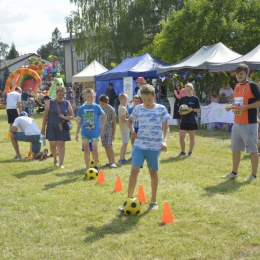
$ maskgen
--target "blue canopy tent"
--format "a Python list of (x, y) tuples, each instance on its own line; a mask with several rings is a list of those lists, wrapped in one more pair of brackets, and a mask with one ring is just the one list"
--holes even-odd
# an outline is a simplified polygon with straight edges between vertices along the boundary
[(105, 93), (109, 85), (109, 83), (113, 83), (115, 91), (116, 91), (117, 95), (123, 92), (123, 77), (133, 77), (133, 91), (136, 86), (135, 81), (137, 77), (141, 77), (153, 79), (157, 78), (157, 67), (162, 66), (166, 66), (170, 64), (163, 62), (159, 60), (147, 53), (145, 54), (130, 58), (127, 58), (121, 63), (116, 67), (108, 71), (98, 75), (95, 75), (94, 79), (95, 79), (96, 88), (97, 100), (100, 95)]

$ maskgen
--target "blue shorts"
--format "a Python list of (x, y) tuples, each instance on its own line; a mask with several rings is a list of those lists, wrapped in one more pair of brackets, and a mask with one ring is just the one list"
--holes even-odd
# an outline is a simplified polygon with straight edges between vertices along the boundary
[(89, 140), (89, 142), (97, 141), (100, 139), (96, 138), (93, 138), (82, 135), (82, 140), (87, 139), (85, 140)]
[(143, 165), (144, 159), (145, 161), (146, 159), (148, 168), (150, 168), (156, 171), (158, 171), (160, 151), (144, 150), (138, 147), (134, 146), (133, 145), (132, 154), (132, 166), (138, 166), (142, 167)]
[(15, 132), (14, 134), (13, 132), (13, 137), (19, 141), (27, 142), (31, 142), (32, 144), (32, 151), (35, 155), (40, 152), (41, 146), (40, 139), (40, 135), (33, 135), (29, 136), (24, 134), (24, 132)]

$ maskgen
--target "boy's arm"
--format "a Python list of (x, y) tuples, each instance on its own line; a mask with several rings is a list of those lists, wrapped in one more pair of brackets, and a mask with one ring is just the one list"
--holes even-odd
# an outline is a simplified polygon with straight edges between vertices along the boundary
[(105, 124), (107, 119), (107, 117), (106, 113), (103, 113), (101, 116), (101, 120), (102, 118), (101, 123), (102, 121), (101, 126), (101, 130), (100, 134), (102, 134), (104, 129)]
[(136, 134), (133, 126), (134, 119), (133, 121), (130, 117), (127, 121), (127, 127), (129, 128), (132, 135)]
[(167, 151), (167, 146), (169, 135), (169, 126), (168, 121), (164, 121), (162, 124), (163, 136), (163, 140), (162, 144), (161, 151)]
[(122, 115), (120, 116), (121, 122), (126, 122), (127, 124), (128, 120), (128, 118), (127, 120), (126, 115)]
[(77, 126), (75, 140), (78, 141), (78, 134), (80, 129), (81, 123), (81, 117), (77, 116), (76, 120), (77, 124)]
[(114, 141), (116, 129), (116, 117), (113, 117), (112, 120), (112, 126), (113, 130), (112, 135), (112, 140)]

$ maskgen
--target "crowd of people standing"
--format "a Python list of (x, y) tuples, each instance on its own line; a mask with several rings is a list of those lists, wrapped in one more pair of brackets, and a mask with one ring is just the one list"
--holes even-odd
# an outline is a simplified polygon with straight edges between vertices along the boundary
[[(169, 136), (169, 124), (170, 116), (165, 106), (156, 103), (154, 87), (146, 83), (144, 78), (138, 77), (137, 81), (139, 89), (134, 97), (134, 104), (131, 110), (126, 109), (127, 97), (126, 93), (120, 93), (118, 97), (120, 104), (118, 110), (118, 116), (120, 132), (122, 142), (119, 160), (116, 164), (113, 146), (116, 130), (116, 119), (117, 115), (114, 108), (114, 100), (117, 96), (112, 83), (104, 94), (99, 97), (100, 106), (94, 103), (95, 97), (93, 89), (87, 88), (83, 94), (84, 102), (77, 112), (76, 117), (77, 125), (75, 138), (78, 142), (80, 131), (82, 141), (86, 170), (90, 165), (90, 143), (92, 147), (92, 154), (94, 161), (94, 167), (99, 172), (98, 161), (99, 156), (98, 143), (100, 137), (109, 162), (102, 166), (114, 168), (118, 165), (124, 165), (127, 161), (125, 157), (128, 143), (131, 136), (132, 144), (132, 151), (131, 155), (132, 165), (129, 181), (128, 192), (128, 197), (133, 196), (137, 178), (141, 167), (146, 159), (150, 175), (152, 192), (150, 209), (159, 209), (156, 201), (158, 181), (158, 167), (160, 152), (167, 150), (167, 144)], [(72, 95), (63, 87), (56, 87), (56, 98), (47, 100), (43, 117), (41, 131), (37, 128), (33, 119), (28, 119), (29, 113), (22, 111), (22, 96), (21, 89), (17, 88), (7, 96), (7, 109), (8, 121), (12, 134), (11, 139), (16, 155), (14, 159), (22, 159), (17, 141), (31, 142), (33, 157), (36, 158), (39, 151), (39, 146), (40, 137), (45, 135), (50, 145), (54, 165), (64, 169), (65, 143), (71, 140), (70, 131), (67, 127), (67, 122), (74, 118), (73, 108), (67, 99)], [(257, 111), (260, 106), (260, 90), (256, 84), (248, 80), (249, 68), (244, 64), (240, 64), (236, 70), (237, 84), (234, 91), (226, 84), (220, 91), (220, 95), (225, 96), (228, 100), (232, 100), (232, 107), (227, 107), (226, 110), (234, 109), (235, 120), (231, 136), (231, 146), (233, 163), (231, 172), (222, 177), (226, 178), (237, 178), (241, 152), (245, 150), (250, 153), (252, 172), (247, 180), (251, 181), (257, 179), (258, 157), (258, 128)], [(178, 120), (179, 128), (179, 139), (181, 151), (179, 157), (186, 155), (185, 146), (185, 137), (188, 132), (190, 141), (189, 145), (188, 156), (192, 156), (195, 143), (195, 132), (198, 128), (198, 119), (197, 114), (200, 110), (200, 102), (194, 91), (193, 85), (188, 82), (182, 90), (178, 81), (175, 85), (174, 93), (176, 100), (174, 105), (175, 111), (173, 117)], [(179, 108), (184, 105), (188, 107), (184, 114)], [(117, 209), (122, 213), (122, 205)], [(23, 134), (19, 136), (18, 127)], [(21, 116), (18, 116), (17, 107)], [(28, 131), (28, 125), (32, 131)]]

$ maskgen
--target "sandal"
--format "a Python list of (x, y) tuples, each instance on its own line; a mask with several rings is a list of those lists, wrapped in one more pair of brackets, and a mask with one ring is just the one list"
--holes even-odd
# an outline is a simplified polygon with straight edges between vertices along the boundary
[(44, 149), (43, 152), (43, 153), (40, 160), (44, 160), (47, 159), (48, 149)]

